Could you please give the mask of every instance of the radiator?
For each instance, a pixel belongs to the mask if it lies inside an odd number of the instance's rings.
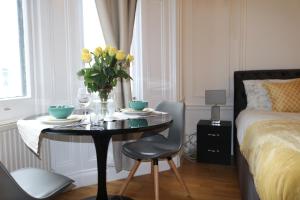
[[[46,138],[42,139],[40,151],[40,155],[38,156],[29,149],[24,143],[21,137],[15,124],[7,126],[3,127],[0,127],[0,158],[1,162],[5,165],[8,170],[11,171],[22,168],[29,167],[41,168],[43,169],[50,170],[50,159],[49,142]]]

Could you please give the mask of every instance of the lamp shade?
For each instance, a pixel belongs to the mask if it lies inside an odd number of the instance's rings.
[[[226,90],[205,90],[205,104],[208,105],[225,105],[226,103]]]

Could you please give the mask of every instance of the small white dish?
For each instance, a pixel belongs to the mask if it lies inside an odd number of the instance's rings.
[[[72,124],[70,123],[78,122],[82,120],[82,116],[80,115],[72,115],[65,119],[57,119],[49,115],[45,116],[43,116],[38,118],[38,120],[39,120],[43,123],[51,125],[63,125]]]

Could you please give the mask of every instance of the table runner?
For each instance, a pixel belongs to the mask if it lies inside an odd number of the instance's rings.
[[[17,125],[20,135],[24,142],[35,154],[39,155],[39,151],[40,135],[42,130],[48,128],[52,128],[53,126],[54,125],[43,124],[41,121],[37,120],[18,120]]]

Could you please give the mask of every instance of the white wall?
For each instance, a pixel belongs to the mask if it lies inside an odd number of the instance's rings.
[[[187,134],[195,132],[198,119],[210,119],[210,108],[204,104],[204,91],[207,89],[226,89],[227,93],[227,104],[222,106],[221,117],[224,120],[232,120],[233,114],[233,72],[237,70],[293,68],[300,68],[300,41],[299,37],[300,33],[300,1],[296,0],[186,0],[182,0],[180,13],[182,28],[181,40],[182,46],[182,61],[181,66],[183,73],[183,93],[185,101],[187,105],[186,118],[187,119],[186,130]]]

